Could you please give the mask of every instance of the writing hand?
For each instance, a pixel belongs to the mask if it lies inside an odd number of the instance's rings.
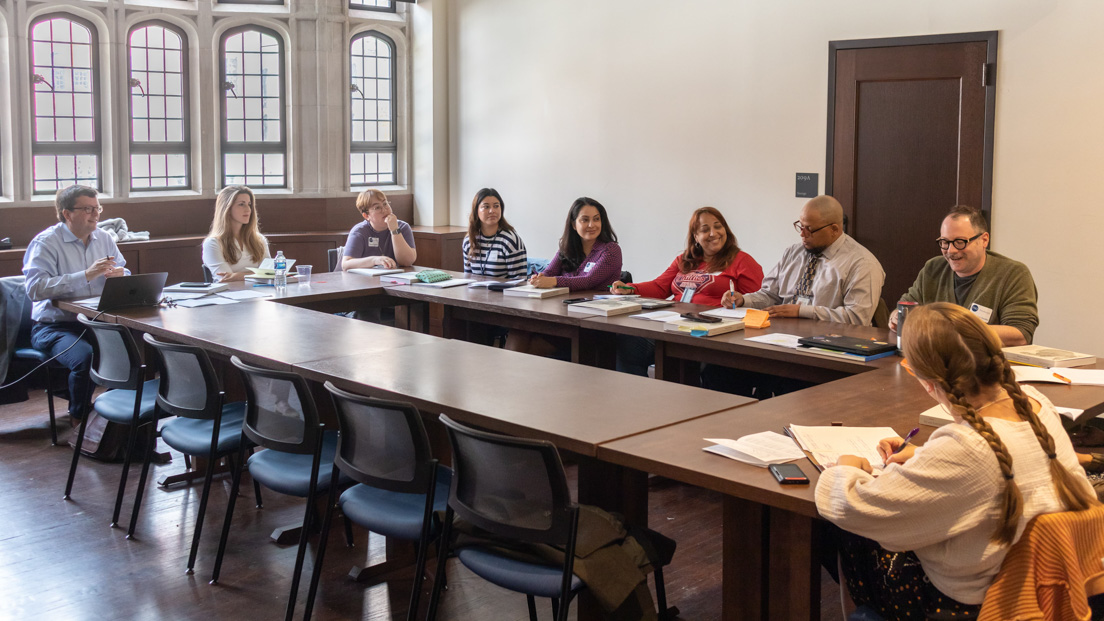
[[[868,460],[864,458],[852,455],[841,455],[835,466],[849,466],[858,468],[872,475],[873,469]]]
[[[799,305],[795,304],[782,304],[767,307],[764,310],[768,312],[770,317],[778,317],[782,318],[789,317],[799,317]]]
[[[906,443],[905,439],[898,437],[889,437],[878,442],[877,449],[879,454],[886,465],[893,463],[903,464],[913,456],[916,447],[910,443],[901,450],[901,446]]]
[[[610,285],[610,293],[616,295],[622,295],[630,293],[634,290],[623,282],[619,280]]]
[[[534,274],[529,280],[529,284],[538,288],[551,288],[556,286],[556,277],[549,276],[545,276],[542,274]]]
[[[722,302],[722,307],[729,308],[741,307],[744,303],[744,298],[742,294],[732,291],[724,292],[721,302]]]

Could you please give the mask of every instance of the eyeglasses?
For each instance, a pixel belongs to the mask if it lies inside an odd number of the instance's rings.
[[[984,234],[983,232],[967,239],[965,238],[959,238],[952,240],[950,240],[939,238],[936,241],[940,249],[946,251],[952,244],[956,249],[961,250]]]
[[[917,377],[906,359],[902,358],[900,362],[899,361],[900,366],[904,368],[910,376]]]
[[[98,205],[95,207],[88,206],[84,207],[76,207],[68,208],[68,210],[73,211],[78,211],[82,212],[86,214],[91,214],[95,213],[98,214],[103,212],[103,207]]]
[[[385,207],[389,208],[390,206],[389,201],[385,201],[381,204],[378,204],[370,207],[367,211],[368,213],[382,211]]]
[[[795,221],[793,225],[795,229],[799,234],[803,232],[803,230],[806,234],[810,235],[814,234],[819,231],[832,225],[831,223],[822,226],[815,229],[811,229],[808,227],[801,224],[800,221]]]

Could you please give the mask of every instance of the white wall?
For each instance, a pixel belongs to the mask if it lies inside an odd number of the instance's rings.
[[[1104,56],[1104,4],[1095,0],[930,0],[910,3],[875,0],[678,0],[453,0],[450,9],[450,183],[452,224],[465,224],[472,196],[479,187],[494,186],[505,196],[507,218],[519,229],[532,256],[551,257],[572,199],[589,195],[606,205],[625,252],[625,265],[637,279],[648,279],[664,268],[682,247],[689,212],[711,204],[724,211],[742,246],[768,270],[796,237],[790,227],[803,201],[793,197],[795,172],[818,172],[824,179],[828,41],[836,40],[999,30],[994,180],[994,249],[1028,263],[1038,282],[1042,320],[1035,342],[1104,354],[1104,331],[1096,329],[1095,315],[1104,302],[1104,256],[1099,247],[1104,236],[1097,177],[1104,164],[1104,73],[1097,65]],[[901,232],[936,237],[938,232]]]

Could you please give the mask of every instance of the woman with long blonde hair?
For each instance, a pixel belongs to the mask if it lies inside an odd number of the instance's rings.
[[[207,237],[202,243],[202,262],[218,282],[240,281],[251,272],[246,268],[259,266],[264,259],[270,257],[267,239],[260,233],[254,195],[247,186],[227,186],[220,191],[217,197],[214,217]]]
[[[1033,387],[1019,385],[994,332],[966,309],[941,302],[920,307],[911,313],[903,337],[904,365],[930,395],[951,413],[955,421],[936,430],[921,448],[905,445],[902,438],[886,438],[877,447],[888,466],[877,478],[867,460],[847,455],[821,475],[815,492],[820,515],[847,532],[841,533],[840,560],[852,599],[890,618],[924,618],[929,611],[967,612],[978,608],[1012,544],[1017,541],[1029,520],[1041,514],[1088,509],[1098,503],[1053,404]]]

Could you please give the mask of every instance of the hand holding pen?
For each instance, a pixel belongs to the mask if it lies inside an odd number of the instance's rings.
[[[919,427],[912,429],[904,438],[887,438],[880,441],[877,447],[879,453],[883,458],[885,465],[893,463],[903,463],[912,457],[916,447],[912,446],[911,441],[919,432]]]

